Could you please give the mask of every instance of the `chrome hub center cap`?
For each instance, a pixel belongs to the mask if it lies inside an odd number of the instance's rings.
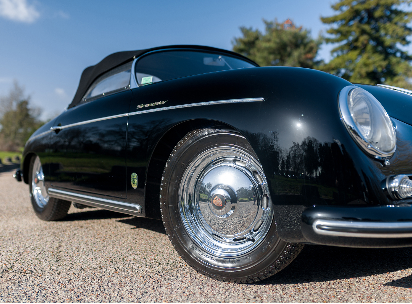
[[[44,182],[44,175],[41,163],[39,157],[36,157],[36,158],[33,164],[32,173],[32,181],[31,186],[32,190],[31,195],[33,196],[36,203],[40,208],[44,208],[47,205],[49,198]]]
[[[199,155],[188,165],[179,188],[180,211],[183,222],[190,237],[200,246],[209,252],[221,256],[232,257],[244,254],[259,245],[269,229],[273,215],[266,178],[258,161],[248,153],[242,150],[231,147],[220,147],[206,151]]]
[[[36,172],[35,175],[34,179],[34,183],[37,184],[42,181],[44,180],[44,176],[42,171],[40,172]]]

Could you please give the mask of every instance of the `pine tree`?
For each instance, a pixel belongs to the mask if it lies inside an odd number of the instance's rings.
[[[332,60],[321,69],[346,79],[353,83],[376,84],[382,83],[412,89],[412,85],[407,80],[412,77],[412,69],[409,63],[412,58],[406,51],[402,50],[399,46],[406,46],[410,44],[406,37],[412,34],[412,30],[408,25],[412,18],[412,12],[403,11],[400,7],[401,4],[409,4],[411,0],[342,0],[331,6],[338,13],[330,17],[321,17],[322,22],[333,26],[327,32],[332,36],[324,39],[328,43],[335,43],[339,45],[332,50]]]
[[[309,68],[315,68],[319,62],[315,60],[321,43],[320,39],[314,40],[310,35],[310,31],[296,26],[289,20],[283,23],[279,23],[276,21],[269,21],[263,20],[265,24],[265,32],[263,33],[256,29],[241,27],[242,37],[235,38],[232,42],[233,46],[233,51],[237,52],[253,60],[262,66],[293,66]]]

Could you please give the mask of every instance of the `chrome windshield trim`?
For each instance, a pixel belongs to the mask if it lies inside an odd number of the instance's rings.
[[[312,226],[314,232],[320,235],[331,236],[351,237],[368,238],[408,238],[412,237],[412,222],[369,222],[330,220],[315,220]]]
[[[240,103],[261,102],[265,100],[262,96],[258,98],[250,98],[234,99],[214,101],[186,104],[166,107],[156,108],[145,110],[138,111],[110,116],[89,120],[84,121],[66,125],[64,126],[54,126],[49,130],[36,136],[37,137],[47,132],[55,131],[77,126],[106,120],[124,117],[135,115],[145,114],[155,112],[193,107],[214,105],[234,103]]]
[[[141,58],[141,56],[138,57],[133,60],[133,61],[131,69],[130,87],[130,89],[133,89],[138,88],[138,84],[136,79],[135,70],[135,64],[137,60]]]
[[[84,202],[88,203],[87,202],[100,205],[103,206],[108,206],[113,208],[114,206],[108,205],[110,204],[122,206],[131,208],[132,209],[136,209],[135,212],[141,213],[142,209],[140,205],[128,203],[121,202],[107,199],[96,197],[65,191],[52,188],[49,188],[48,191],[50,196],[58,197],[62,197],[70,199],[72,198]],[[117,209],[121,209],[130,211],[130,209],[126,209],[117,207]]]
[[[412,96],[412,91],[410,90],[405,89],[393,86],[385,85],[381,84],[377,84],[377,86],[387,89],[399,92],[407,95]]]
[[[223,104],[238,103],[242,103],[261,102],[265,100],[263,97],[253,98],[233,99],[225,100],[213,101],[194,103],[180,105],[151,109],[132,112],[128,115],[130,116],[156,112],[168,110],[180,109],[194,107],[203,106],[218,105]]]

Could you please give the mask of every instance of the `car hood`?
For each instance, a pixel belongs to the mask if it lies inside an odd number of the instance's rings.
[[[390,117],[394,118],[410,125],[412,125],[412,96],[406,94],[382,87],[377,86],[365,85],[356,85],[366,90],[372,94],[380,102],[387,112]]]

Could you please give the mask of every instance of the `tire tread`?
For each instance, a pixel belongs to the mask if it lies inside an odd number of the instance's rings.
[[[33,209],[37,217],[45,221],[55,221],[63,219],[66,216],[71,205],[70,201],[63,200],[55,198],[49,197],[49,200],[47,204],[44,208],[40,208],[37,204],[32,194],[32,179],[33,167],[35,160],[37,156],[33,155],[30,161],[29,174],[29,186],[31,198]]]

